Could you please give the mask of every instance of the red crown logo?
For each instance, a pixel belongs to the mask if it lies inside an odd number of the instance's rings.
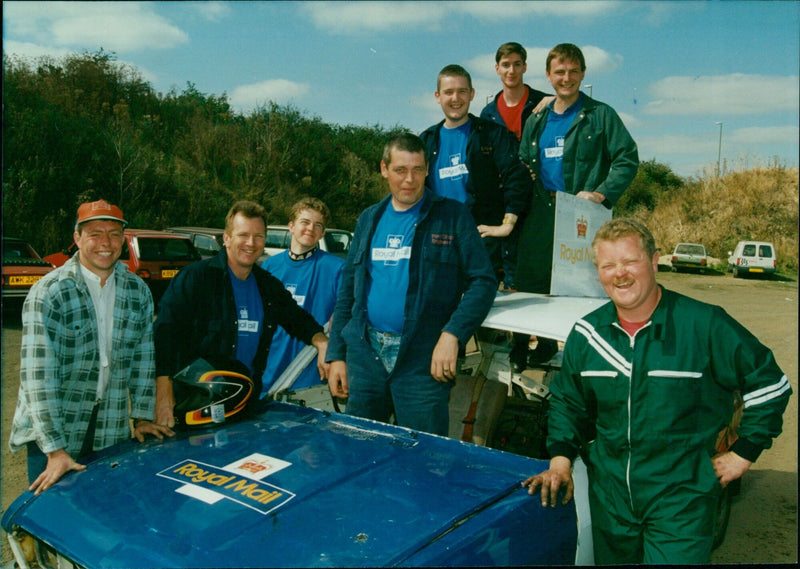
[[[586,238],[588,223],[586,219],[582,216],[576,220],[577,232],[577,236],[582,238]]]

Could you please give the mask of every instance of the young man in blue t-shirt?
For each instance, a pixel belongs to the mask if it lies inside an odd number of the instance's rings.
[[[426,129],[420,136],[426,146],[426,158],[429,164],[427,184],[435,194],[464,203],[471,212],[498,277],[503,267],[503,244],[520,216],[524,215],[529,206],[532,187],[530,176],[518,158],[518,144],[514,135],[503,125],[469,114],[469,108],[475,94],[470,75],[462,66],[451,64],[444,67],[438,75],[435,97],[444,114],[444,120]],[[508,272],[505,284],[510,287],[513,270]]]
[[[326,204],[316,198],[303,198],[292,206],[291,219],[288,223],[291,240],[289,249],[277,255],[269,257],[262,262],[262,267],[282,282],[298,304],[313,316],[319,324],[325,326],[333,315],[344,260],[318,248],[318,244],[323,238],[330,219],[330,212]],[[278,328],[274,335],[262,381],[262,396],[266,396],[275,381],[305,346],[302,341],[292,337],[282,328]],[[319,385],[322,380],[317,366],[310,362],[292,385],[293,390]]]

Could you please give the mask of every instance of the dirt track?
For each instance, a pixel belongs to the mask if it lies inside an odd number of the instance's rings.
[[[789,378],[795,393],[784,416],[784,432],[743,478],[741,495],[734,499],[730,523],[725,542],[711,557],[715,564],[742,563],[798,563],[798,557],[798,425],[797,386],[798,332],[798,283],[747,279],[734,279],[729,275],[698,275],[659,273],[659,281],[667,287],[695,298],[722,306],[774,351],[777,361]],[[7,444],[18,389],[20,333],[19,315],[4,315],[2,345],[2,511],[26,488],[25,453],[11,454]],[[6,564],[12,557],[4,534],[2,540],[2,565]]]

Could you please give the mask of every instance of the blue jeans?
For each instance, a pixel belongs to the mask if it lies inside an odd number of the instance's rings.
[[[417,430],[447,436],[449,428],[448,399],[452,384],[437,382],[429,373],[401,374],[394,373],[400,345],[400,336],[382,333],[369,328],[367,336],[368,343],[357,349],[349,345],[347,360],[349,395],[347,406],[348,414],[388,423],[393,412],[398,425]]]

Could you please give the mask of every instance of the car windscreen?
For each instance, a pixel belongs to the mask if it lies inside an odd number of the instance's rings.
[[[39,259],[24,242],[13,242],[5,241],[3,244],[3,262],[16,261],[23,259]]]
[[[331,253],[347,253],[349,250],[351,238],[350,234],[345,232],[326,232],[324,237],[326,242],[327,251]]]
[[[680,254],[699,255],[705,255],[705,251],[704,247],[700,245],[686,244],[680,244],[676,249],[676,253]]]
[[[194,261],[199,259],[198,255],[188,239],[176,239],[156,237],[145,237],[141,236],[137,238],[139,257],[141,261]]]

